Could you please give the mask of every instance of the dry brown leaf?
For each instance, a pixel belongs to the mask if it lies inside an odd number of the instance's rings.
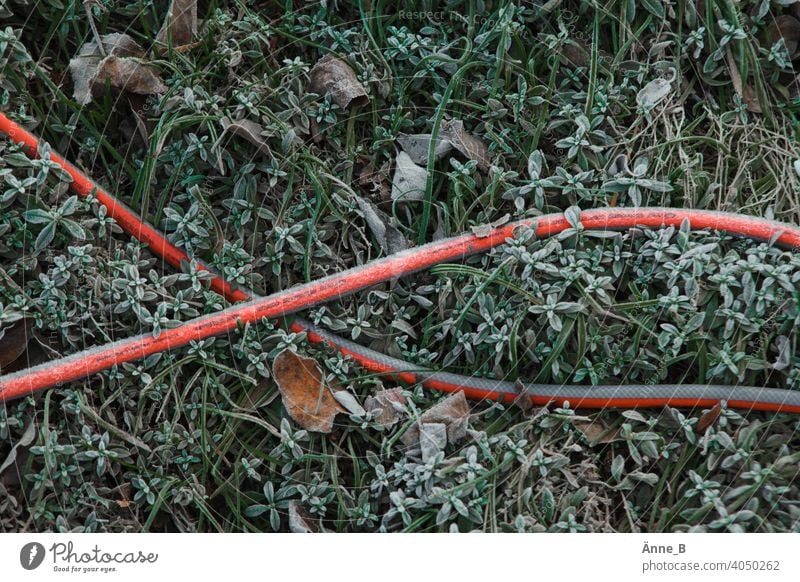
[[[288,513],[289,529],[291,533],[316,533],[320,530],[315,524],[313,519],[307,511],[301,506],[299,502],[293,500],[288,503]]]
[[[4,330],[4,332],[0,337],[0,370],[2,370],[14,362],[27,350],[29,342],[32,336],[33,319],[23,319],[16,322]]]
[[[313,359],[301,356],[286,348],[278,354],[273,364],[273,374],[287,412],[305,430],[326,433],[331,432],[336,414],[346,411],[337,402],[328,386],[323,380],[321,372]]]
[[[586,67],[590,60],[590,54],[588,49],[583,44],[573,41],[569,41],[561,47],[560,52],[562,63],[576,67]]]
[[[244,119],[233,121],[227,118],[222,118],[221,123],[224,131],[228,131],[243,138],[257,147],[258,151],[265,156],[272,158],[272,153],[268,145],[261,136],[263,129],[261,125],[248,119]]]
[[[618,429],[611,429],[600,420],[594,420],[592,421],[574,421],[574,426],[580,430],[586,438],[591,446],[595,446],[599,444],[606,444],[618,441],[622,439]]]
[[[152,94],[164,92],[166,88],[157,71],[142,61],[146,51],[127,34],[114,33],[100,37],[104,51],[94,42],[88,42],[80,48],[77,56],[71,60],[69,66],[73,81],[73,96],[81,106],[90,103],[93,97],[101,95],[105,88],[105,81],[109,81],[113,88],[139,94]]]
[[[161,79],[159,74],[154,68],[142,63],[137,59],[110,55],[99,63],[93,84],[103,84],[108,80],[111,86],[117,89],[141,95],[150,95],[164,92],[167,88]]]
[[[695,428],[695,432],[698,434],[704,434],[708,428],[717,422],[721,414],[721,406],[718,402],[708,411],[701,416]]]
[[[405,409],[406,400],[402,393],[402,388],[393,388],[379,391],[365,400],[365,409],[369,412],[373,413],[373,421],[378,425],[384,429],[389,429],[399,420],[401,414]]]
[[[412,425],[401,438],[406,447],[417,447],[420,443],[420,427],[424,424],[432,424],[441,423],[446,425],[447,443],[455,443],[466,436],[469,417],[469,407],[464,393],[460,391],[449,396],[422,414],[417,422]]]
[[[172,0],[167,16],[157,36],[157,41],[166,44],[170,38],[174,47],[178,47],[190,44],[197,31],[197,0]]]
[[[462,154],[469,159],[477,162],[478,168],[485,171],[488,170],[491,164],[488,149],[482,140],[471,135],[464,130],[464,126],[461,120],[455,119],[442,122],[440,133],[440,137],[446,140]]]
[[[749,85],[745,85],[743,81],[734,57],[730,47],[726,47],[726,60],[734,89],[737,94],[747,106],[748,111],[755,113],[761,113],[762,111],[758,98],[755,92]]]
[[[366,105],[369,99],[364,88],[358,80],[354,72],[347,63],[331,55],[326,55],[316,63],[309,73],[310,81],[309,90],[320,95],[330,93],[333,102],[341,108],[346,110],[350,105],[361,106]]]

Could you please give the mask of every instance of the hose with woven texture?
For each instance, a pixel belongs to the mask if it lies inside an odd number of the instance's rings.
[[[216,274],[211,280],[212,288],[231,301],[251,300],[165,330],[157,337],[146,334],[107,344],[0,377],[0,401],[16,398],[90,375],[117,365],[230,331],[238,324],[285,316],[347,295],[394,278],[411,274],[440,263],[487,251],[513,238],[519,227],[534,227],[537,238],[552,236],[572,227],[565,216],[559,213],[514,222],[495,228],[485,236],[466,234],[416,247],[366,264],[264,297],[258,297],[246,290],[234,287]],[[597,387],[534,385],[528,388],[533,402],[558,401],[588,407],[680,406],[705,406],[724,399],[732,407],[800,413],[800,392],[770,388],[687,385],[642,385]],[[668,208],[609,208],[583,211],[579,220],[586,230],[620,230],[638,226],[654,228],[677,226],[687,220],[692,230],[713,229],[759,240],[769,240],[791,249],[800,249],[800,228],[774,221],[722,212]],[[509,400],[519,395],[516,386],[507,383],[429,371],[408,372],[413,366],[364,348],[298,320],[292,329],[305,329],[312,341],[323,341],[349,355],[367,368],[421,383],[433,389],[446,391],[463,390],[471,397]],[[150,247],[152,252],[177,268],[191,257],[59,155],[51,154],[51,158],[69,173],[73,180],[71,187],[78,195],[86,196],[93,192],[114,220],[127,232]],[[38,146],[37,138],[0,113],[0,130],[17,143],[25,144],[27,154],[35,157]],[[197,261],[200,269],[211,270],[201,262]]]

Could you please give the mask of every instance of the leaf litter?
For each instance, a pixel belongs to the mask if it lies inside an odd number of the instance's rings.
[[[346,410],[337,401],[329,386],[324,382],[321,372],[315,360],[301,356],[288,349],[284,349],[276,357],[273,364],[273,374],[284,405],[290,417],[304,429],[315,432],[328,433],[332,431],[335,415]]]
[[[78,54],[70,61],[69,66],[73,81],[73,96],[80,105],[89,104],[94,98],[103,94],[107,81],[113,89],[141,95],[159,94],[167,89],[158,71],[145,60],[145,50],[129,34],[113,33],[101,37],[102,46],[94,41],[87,42],[79,50]]]

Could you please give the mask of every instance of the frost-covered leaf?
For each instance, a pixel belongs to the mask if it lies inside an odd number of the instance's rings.
[[[322,95],[330,93],[332,101],[341,108],[346,110],[350,105],[362,106],[368,103],[369,99],[365,89],[358,80],[353,70],[348,64],[332,55],[328,54],[318,61],[309,73],[310,82],[309,91]]]
[[[427,179],[427,171],[413,162],[409,155],[401,151],[396,158],[396,167],[394,176],[392,182],[392,188],[391,199],[405,202],[412,201],[420,201],[424,199]]]
[[[327,384],[323,380],[321,372],[313,359],[301,356],[286,348],[277,355],[273,364],[273,374],[287,412],[305,430],[327,433],[332,431],[335,415],[346,410],[339,405]]]
[[[165,20],[160,30],[157,35],[157,41],[166,44],[170,39],[173,46],[181,46],[186,45],[192,42],[193,38],[197,33],[197,24],[198,20],[197,11],[197,0],[172,0]]]
[[[414,163],[427,166],[429,150],[432,139],[432,134],[410,134],[400,133],[397,138],[397,142],[405,153],[407,153],[410,158]],[[452,151],[453,147],[451,143],[444,136],[440,135],[435,144],[435,159],[440,159]]]

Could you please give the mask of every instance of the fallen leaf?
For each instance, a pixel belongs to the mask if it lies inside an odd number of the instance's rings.
[[[694,429],[697,434],[704,434],[708,428],[716,423],[721,414],[721,406],[718,402],[709,410],[703,413]]]
[[[337,402],[328,386],[324,383],[321,372],[313,359],[301,356],[285,348],[277,355],[273,364],[273,374],[287,412],[302,428],[311,431],[326,433],[331,432],[336,414],[346,411]]]
[[[90,103],[93,97],[100,95],[104,91],[107,80],[113,88],[140,94],[152,94],[164,92],[166,88],[157,72],[151,67],[142,61],[145,51],[136,41],[126,34],[115,33],[102,36],[103,52],[95,41],[86,43],[79,49],[77,56],[70,61],[69,66],[73,81],[73,94],[77,102],[82,105]]]
[[[631,174],[628,164],[628,156],[625,154],[618,154],[612,161],[607,170],[608,177],[614,177],[621,174],[630,176]]]
[[[651,111],[654,107],[668,96],[672,91],[672,81],[662,78],[657,78],[646,84],[637,94],[636,101],[640,108],[645,111]]]
[[[316,63],[309,73],[310,82],[309,90],[320,95],[330,93],[333,102],[341,108],[346,110],[350,105],[361,106],[366,105],[369,99],[364,88],[358,80],[354,72],[347,63],[329,54]]]
[[[402,149],[411,159],[414,163],[419,164],[427,165],[429,150],[432,138],[432,134],[409,134],[399,133],[396,140]],[[453,147],[449,140],[443,137],[440,132],[439,138],[437,140],[435,146],[435,159],[440,159],[451,151]]]
[[[197,31],[197,0],[172,0],[165,20],[161,28],[156,37],[157,41],[166,45],[171,38],[172,46],[177,47],[190,44]]]
[[[748,111],[755,113],[761,113],[762,111],[757,95],[753,89],[748,85],[744,84],[742,78],[730,47],[726,47],[726,61],[728,65],[728,69],[734,89],[737,94],[747,107]]]
[[[155,94],[164,92],[167,88],[157,71],[151,67],[142,63],[137,59],[109,55],[99,63],[94,83],[104,83],[109,80],[111,86],[117,89],[143,95]]]
[[[426,463],[447,446],[447,426],[443,423],[425,423],[420,425],[420,433],[419,433],[422,461]]]
[[[392,200],[397,200],[405,202],[410,201],[420,201],[424,199],[427,180],[427,173],[426,169],[416,165],[406,153],[401,151],[396,158],[396,167],[394,176],[392,182],[392,189],[391,196]]]
[[[440,135],[450,143],[463,155],[469,159],[477,162],[477,166],[482,170],[488,170],[491,164],[487,147],[481,139],[473,136],[465,131],[462,120],[456,119],[442,122]]]
[[[771,364],[771,367],[776,370],[783,370],[787,368],[791,365],[792,355],[791,343],[788,337],[784,335],[776,337],[776,345],[778,349],[778,356],[775,363]]]
[[[590,56],[589,51],[585,46],[574,41],[569,41],[560,48],[560,54],[564,63],[577,67],[585,67],[588,65]]]
[[[745,85],[742,90],[742,94],[741,98],[746,105],[749,111],[755,113],[762,113],[761,105],[756,92],[750,85]]]
[[[337,402],[345,408],[347,412],[354,416],[361,417],[366,416],[366,411],[352,394],[346,390],[339,390],[333,393],[333,395]]]
[[[469,407],[464,393],[459,390],[426,411],[419,417],[418,422],[413,424],[403,435],[402,440],[407,447],[417,447],[420,442],[420,427],[424,424],[443,423],[447,428],[447,442],[452,443],[457,442],[466,436],[469,417]]]
[[[400,418],[402,413],[406,412],[406,400],[402,393],[402,388],[393,388],[379,391],[365,400],[365,408],[367,412],[372,413],[373,421],[378,425],[384,429],[390,429]]]
[[[572,424],[581,431],[591,446],[595,446],[599,444],[606,444],[622,440],[618,429],[612,429],[599,420],[591,421],[577,421]]]
[[[368,226],[386,254],[392,254],[406,249],[409,245],[405,237],[386,215],[378,210],[372,203],[365,199],[360,197],[356,197],[356,201],[359,208],[363,214]]]
[[[227,118],[222,118],[221,123],[224,131],[232,133],[246,140],[257,148],[260,153],[270,158],[273,158],[271,150],[266,142],[261,136],[263,129],[261,125],[253,121],[246,119],[232,121]]]
[[[298,501],[293,500],[288,503],[288,513],[289,529],[291,533],[316,533],[320,530],[313,524],[313,519],[306,510],[302,507]]]
[[[527,390],[525,385],[521,380],[517,379],[514,384],[517,394],[512,404],[527,414],[533,407],[530,395]]]
[[[15,464],[18,455],[18,451],[22,448],[23,450],[31,445],[36,435],[35,423],[31,421],[26,428],[19,441],[14,445],[6,458],[0,467],[0,475],[8,468]]]
[[[2,370],[14,362],[27,350],[29,342],[32,336],[33,319],[21,319],[4,330],[0,330],[0,370]]]

